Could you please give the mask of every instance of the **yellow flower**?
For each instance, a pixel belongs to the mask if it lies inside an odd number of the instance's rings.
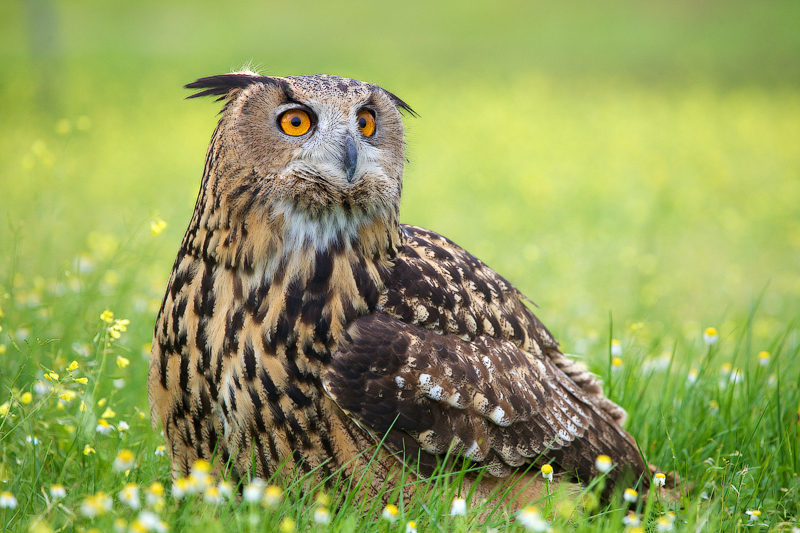
[[[117,366],[120,368],[124,368],[128,366],[130,364],[130,360],[122,356],[118,355],[116,359]]]
[[[107,309],[100,315],[100,319],[105,322],[109,324],[113,322],[114,313]]]
[[[59,379],[59,375],[54,372],[50,372],[45,374],[45,378],[52,382],[52,381],[56,381]]]
[[[553,469],[551,465],[547,464],[546,464],[541,467],[541,471],[544,479],[548,481],[552,481],[553,479]]]
[[[296,525],[294,520],[287,517],[282,519],[279,525],[279,530],[280,528],[281,533],[294,533]]]
[[[86,412],[87,408],[85,401],[81,401],[79,408],[80,412]]]
[[[20,402],[23,404],[30,404],[33,398],[31,393],[29,392],[24,392],[20,397]]]
[[[7,349],[6,345],[4,344],[0,344],[0,355],[5,354]]]
[[[412,520],[407,522],[406,527],[406,533],[417,533],[417,525],[415,521]]]
[[[274,507],[278,505],[282,498],[283,492],[278,486],[270,485],[265,489],[263,497],[263,501],[266,505],[270,507]]]
[[[95,449],[90,446],[91,445],[85,445],[83,452],[84,455],[87,456],[93,453],[96,453]]]
[[[97,404],[100,408],[101,407],[105,406],[107,402],[107,399],[103,398],[97,402]]]
[[[149,486],[148,491],[154,495],[157,496],[163,496],[165,492],[163,485],[158,482],[154,482]]]
[[[75,381],[78,383],[83,385],[87,385],[88,383],[88,378],[84,377],[80,378],[76,378]]]
[[[623,363],[622,359],[619,357],[613,357],[611,361],[611,367],[612,371],[614,371],[618,370],[622,367]]]
[[[6,402],[1,405],[0,406],[0,416],[7,416],[10,410],[10,402]]]
[[[72,363],[65,369],[69,372],[71,372],[77,369],[78,369],[79,365],[77,361],[73,360]]]
[[[127,325],[131,324],[130,323],[130,319],[119,319],[115,320],[115,326],[118,330],[122,332],[127,332]]]
[[[168,224],[163,220],[160,217],[150,222],[152,223],[150,225],[152,235],[157,236],[161,234],[166,228]]]
[[[113,418],[117,415],[116,414],[109,406],[103,413],[101,416],[101,418],[105,419],[109,418]]]
[[[666,478],[665,474],[660,472],[659,472],[654,475],[654,477],[653,482],[655,486],[661,486],[661,487],[665,486]]]

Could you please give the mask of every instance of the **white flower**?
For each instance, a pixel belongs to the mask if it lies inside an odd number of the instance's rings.
[[[533,506],[529,506],[521,510],[517,515],[517,519],[528,531],[539,532],[545,532],[550,530],[550,527],[547,521],[541,515],[537,507]]]
[[[229,498],[233,493],[233,489],[232,485],[228,482],[223,480],[218,483],[217,488],[221,496],[225,498]]]
[[[405,533],[417,533],[417,529],[416,522],[412,520],[413,521],[408,521],[406,525]]]
[[[243,496],[244,500],[250,503],[256,503],[260,501],[262,497],[264,490],[264,481],[259,478],[254,478],[243,490]]]
[[[654,485],[658,487],[658,486],[662,487],[665,486],[666,478],[665,474],[659,472],[654,475],[653,481]]]
[[[465,499],[461,498],[454,498],[451,505],[450,516],[465,516],[466,514],[467,508]]]
[[[50,495],[53,500],[62,499],[66,497],[66,492],[65,487],[59,484],[53,484],[50,488]]]
[[[330,524],[331,519],[331,515],[328,509],[324,507],[317,507],[314,512],[313,516],[315,523],[319,524],[324,525]]]
[[[629,511],[627,515],[622,519],[622,523],[627,526],[636,527],[640,525],[641,521],[634,511]]]
[[[212,504],[219,504],[223,499],[221,494],[218,488],[213,486],[205,488],[204,495],[204,502]]]
[[[278,486],[274,485],[269,485],[264,491],[262,502],[268,507],[276,507],[280,504],[282,500],[283,492]]]
[[[173,482],[171,491],[174,498],[179,500],[192,492],[188,482],[186,478],[179,478]]]
[[[705,344],[710,346],[714,344],[718,341],[719,336],[717,330],[713,327],[709,327],[704,330],[703,336]]]
[[[636,501],[638,497],[638,492],[630,488],[626,488],[623,494],[623,498],[626,502],[631,503]]]
[[[164,495],[165,491],[163,485],[157,482],[153,482],[147,489],[145,492],[145,501],[148,506],[153,507],[162,504],[164,500]]]
[[[114,430],[114,426],[109,424],[106,419],[102,418],[98,422],[96,429],[97,432],[103,435],[108,435]]]
[[[135,455],[132,451],[127,449],[124,449],[119,452],[114,461],[113,466],[117,471],[123,472],[132,468],[135,462]]]
[[[165,448],[163,445],[159,445],[154,452],[154,455],[159,456],[164,456],[165,454]]]
[[[37,438],[31,435],[28,435],[26,438],[26,442],[29,443],[31,443],[35,445],[39,445],[40,444],[40,440]]]
[[[611,363],[611,371],[613,372],[617,372],[622,369],[623,363],[622,359],[620,357],[616,356],[612,358]]]
[[[770,359],[770,353],[766,351],[761,351],[758,355],[759,363],[760,365],[765,367],[769,365]]]
[[[146,510],[141,512],[133,523],[130,531],[133,532],[146,531],[144,532],[154,531],[157,533],[166,533],[169,529],[167,524],[161,520],[156,514]]]
[[[541,467],[541,469],[542,475],[545,480],[550,481],[552,482],[553,478],[553,469],[551,465],[547,464]]]
[[[611,458],[606,455],[599,455],[596,459],[595,466],[599,472],[603,473],[607,473],[613,468],[613,464]]]
[[[102,515],[111,510],[113,503],[110,497],[101,491],[91,496],[85,498],[81,505],[80,513],[89,518]]]
[[[664,516],[657,518],[656,523],[656,530],[660,532],[667,532],[673,530],[673,525],[672,521],[668,518]]]
[[[388,504],[384,509],[382,513],[382,518],[387,521],[391,523],[395,522],[399,516],[399,511],[398,507],[392,504]]]
[[[622,349],[620,341],[616,339],[612,339],[611,344],[610,351],[611,349],[611,355],[617,357],[621,356],[622,352]]]
[[[141,505],[139,497],[139,486],[135,483],[128,483],[118,495],[119,500],[135,510],[139,509]]]
[[[126,421],[120,420],[117,426],[118,431],[121,433],[130,429],[129,425]]]
[[[749,517],[751,522],[758,520],[761,514],[761,510],[747,510],[746,513]]]
[[[696,382],[697,379],[699,374],[698,370],[694,368],[690,369],[687,375],[686,381],[690,384]]]
[[[5,491],[0,493],[0,508],[8,508],[12,509],[17,508],[18,502],[14,495],[9,492]]]

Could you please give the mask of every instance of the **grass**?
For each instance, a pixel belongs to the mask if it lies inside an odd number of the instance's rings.
[[[371,3],[287,5],[188,3],[12,2],[0,6],[0,303],[0,492],[11,491],[18,505],[0,509],[2,531],[110,531],[119,518],[130,526],[139,514],[117,498],[126,483],[137,483],[141,500],[153,482],[165,486],[164,502],[153,507],[171,530],[249,531],[300,530],[403,531],[412,519],[420,532],[522,530],[508,511],[471,501],[466,516],[448,516],[461,472],[438,476],[412,499],[394,498],[400,516],[393,524],[381,519],[382,503],[356,497],[352,486],[334,483],[321,505],[305,479],[274,479],[284,496],[270,508],[233,499],[211,504],[198,495],[173,499],[167,458],[156,453],[163,440],[150,426],[146,392],[147,355],[154,319],[181,236],[191,214],[217,104],[183,100],[182,85],[198,77],[226,71],[251,59],[266,61],[266,74],[330,72],[378,82],[408,101],[422,116],[406,120],[409,149],[401,219],[439,231],[486,261],[540,305],[537,312],[566,350],[582,358],[604,379],[606,393],[630,412],[627,425],[650,462],[679,473],[692,489],[678,504],[639,500],[633,505],[650,531],[669,508],[675,512],[674,531],[790,531],[800,520],[798,437],[800,430],[800,275],[800,38],[796,3],[699,5],[693,2],[592,4],[470,3],[447,9],[431,2],[377,5]],[[537,506],[555,530],[621,532],[627,505],[618,498],[596,507],[556,490]],[[101,491],[112,497],[112,510],[92,519],[80,512],[85,500]],[[135,462],[127,474],[112,465],[122,449],[132,451]],[[322,505],[331,511],[331,525],[315,524],[313,514]],[[711,325],[720,332],[716,344],[705,345],[702,331]],[[49,495],[51,484],[64,485],[67,495],[56,501]],[[621,365],[612,365],[611,339],[619,340]],[[101,418],[116,429],[105,435],[96,430]],[[744,511],[758,509],[762,515],[752,524]],[[100,318],[106,308],[115,314],[110,323]]]

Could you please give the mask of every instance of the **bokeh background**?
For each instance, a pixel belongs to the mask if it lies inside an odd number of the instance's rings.
[[[220,105],[210,100],[185,101],[183,85],[197,78],[238,69],[247,64],[267,75],[336,74],[374,82],[401,96],[421,115],[405,118],[409,150],[401,220],[436,230],[458,242],[514,282],[540,306],[539,313],[569,351],[602,353],[612,315],[615,330],[641,336],[653,352],[679,341],[698,342],[704,326],[717,325],[723,337],[733,335],[757,303],[751,334],[767,343],[797,319],[800,297],[800,2],[678,1],[632,2],[432,1],[354,2],[4,0],[0,5],[0,233],[1,308],[29,309],[40,317],[5,327],[17,340],[58,338],[64,347],[85,336],[105,307],[132,319],[133,343],[146,344],[177,247],[192,211],[207,146]],[[169,225],[155,237],[150,224],[161,219]],[[82,296],[57,302],[54,296],[72,291]]]

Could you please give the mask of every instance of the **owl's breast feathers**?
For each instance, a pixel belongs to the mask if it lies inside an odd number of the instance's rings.
[[[368,445],[382,441],[389,451],[426,476],[448,452],[488,466],[490,476],[505,477],[518,468],[552,461],[584,480],[595,474],[594,459],[601,453],[641,474],[646,471],[632,438],[620,428],[626,413],[603,396],[599,383],[582,366],[562,356],[551,334],[525,305],[517,289],[469,253],[439,235],[417,227],[400,226],[397,234],[366,226],[351,240],[335,240],[333,246],[287,251],[268,237],[232,252],[247,236],[232,230],[189,233],[176,262],[156,327],[149,386],[154,421],[161,420],[173,459],[174,472],[186,474],[194,458],[218,456],[245,476],[255,462],[257,475],[266,478],[282,466],[331,469],[352,464]],[[248,257],[246,268],[234,258]]]

